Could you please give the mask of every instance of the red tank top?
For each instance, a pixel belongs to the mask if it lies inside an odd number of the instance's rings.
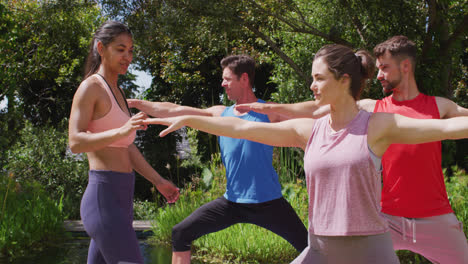
[[[382,158],[383,172],[383,179],[382,198],[381,203],[383,212],[387,214],[412,218],[419,218],[440,215],[453,212],[447,196],[441,164],[441,141],[422,144],[392,144],[387,150]],[[425,95],[421,93],[413,100],[397,101],[390,96],[376,102],[374,112],[385,112],[398,114],[413,118],[426,119],[440,119],[440,115],[436,102],[435,97]]]

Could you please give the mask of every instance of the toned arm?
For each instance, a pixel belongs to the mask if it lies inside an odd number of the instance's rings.
[[[313,119],[296,119],[275,123],[252,122],[233,117],[215,117],[193,116],[181,116],[183,117],[165,118],[150,118],[145,121],[146,124],[159,124],[168,126],[167,129],[161,132],[160,136],[163,136],[184,126],[188,126],[214,135],[245,139],[273,146],[290,147],[299,147],[304,149],[310,136],[314,121]]]
[[[190,115],[213,116],[220,116],[226,106],[219,105],[204,109],[180,105],[168,102],[152,102],[143,100],[135,99],[127,99],[130,108],[135,108],[152,116],[157,117],[171,117],[183,115]]]
[[[447,119],[416,119],[410,118],[396,114],[382,113],[375,113],[371,118],[368,131],[368,139],[369,145],[376,155],[381,156],[385,152],[389,145],[394,143],[405,144],[417,144],[443,140],[448,139],[457,139],[468,138],[468,117],[458,117]]]
[[[293,118],[318,118],[323,116],[328,113],[329,113],[330,109],[328,105],[324,106],[319,106],[316,101],[308,101],[304,102],[290,104],[262,103],[241,104],[236,106],[236,109],[240,111],[246,111],[251,110],[260,113],[267,114],[272,122],[285,120]]]

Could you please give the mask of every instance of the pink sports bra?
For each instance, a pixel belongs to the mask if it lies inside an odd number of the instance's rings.
[[[117,102],[117,100],[110,87],[102,76],[98,74],[94,74],[104,87],[107,92],[111,102],[111,107],[108,113],[104,116],[100,118],[95,120],[91,120],[88,125],[88,132],[97,133],[120,127],[124,125],[130,118],[120,107]],[[136,131],[134,131],[126,137],[120,139],[108,145],[108,147],[115,147],[128,148],[129,145],[132,144],[136,136]]]

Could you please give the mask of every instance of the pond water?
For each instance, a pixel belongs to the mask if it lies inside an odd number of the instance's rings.
[[[0,264],[82,264],[86,263],[88,249],[90,240],[89,237],[78,237],[76,236],[59,246],[48,248],[40,253],[36,254],[33,256],[18,258],[12,261],[2,258],[0,258]],[[139,241],[140,248],[144,258],[144,264],[170,264],[172,252],[170,247],[149,244],[145,238],[140,238]],[[202,264],[199,262],[191,261],[195,264]]]

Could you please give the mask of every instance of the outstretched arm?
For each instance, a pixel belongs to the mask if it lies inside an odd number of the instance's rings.
[[[358,108],[364,110],[368,112],[374,112],[374,109],[377,101],[372,99],[362,99],[358,101],[357,102]]]
[[[308,101],[299,103],[289,104],[265,103],[258,103],[258,102],[246,104],[240,104],[235,107],[238,111],[252,111],[260,113],[269,115],[273,113],[279,115],[279,120],[285,120],[293,118],[312,118],[316,119],[330,113],[330,106],[328,105],[321,106],[315,101]],[[377,100],[368,99],[364,99],[357,102],[359,108],[369,112],[373,112]]]
[[[130,157],[132,164],[133,168],[141,175],[153,184],[163,196],[167,199],[168,203],[173,203],[177,201],[179,197],[179,189],[171,182],[163,178],[159,174],[146,160],[136,146],[133,144],[129,146]]]
[[[194,116],[180,116],[182,117],[162,118],[149,118],[143,122],[146,124],[161,124],[169,127],[160,133],[161,137],[184,126],[188,126],[214,135],[245,139],[273,146],[290,147],[299,147],[304,149],[311,134],[314,119],[296,119],[275,123],[253,122],[234,117],[216,117]]]
[[[183,106],[168,102],[152,102],[144,100],[134,99],[128,99],[127,101],[130,108],[135,108],[152,116],[159,117],[170,117],[184,115],[190,115],[213,116],[220,116],[226,106],[219,105],[204,109],[196,108],[195,107]]]
[[[329,105],[323,106],[319,106],[316,101],[306,101],[308,102],[303,102],[291,104],[261,103],[238,104],[235,108],[240,111],[249,111],[249,110],[264,114],[268,114],[275,113],[284,117],[283,119],[298,118],[318,118],[330,112]]]
[[[383,113],[375,113],[371,118],[369,125],[368,134],[369,145],[376,155],[382,156],[390,144],[396,143],[401,144],[418,144],[449,139],[457,139],[468,138],[468,117],[458,117],[446,119],[416,119],[403,116],[397,114]]]

